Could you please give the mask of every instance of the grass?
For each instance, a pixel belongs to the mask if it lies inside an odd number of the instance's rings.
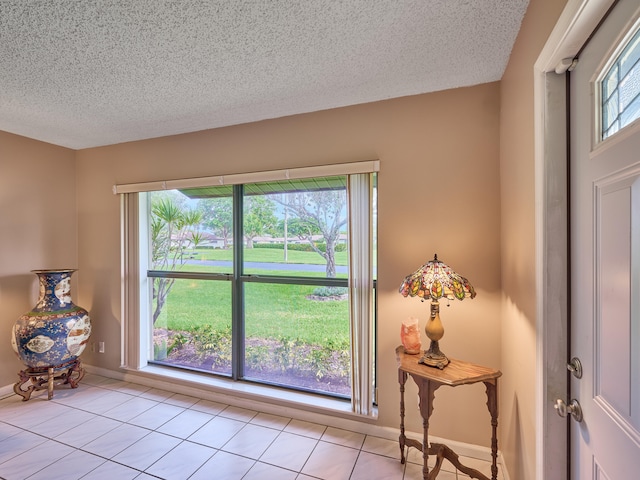
[[[324,346],[329,340],[349,341],[348,300],[328,301],[309,300],[307,296],[312,294],[316,287],[311,286],[252,283],[246,283],[245,288],[245,337],[267,338],[278,339],[282,338],[299,339],[305,343]],[[217,330],[225,330],[231,326],[231,281],[177,279],[160,316],[156,322],[156,328],[165,328],[176,331],[193,331],[205,325],[210,325]]]
[[[248,337],[276,338],[281,337],[296,339],[301,339],[304,343],[322,345],[330,339],[339,340],[348,340],[349,333],[348,300],[326,301],[311,300],[306,297],[314,292],[315,286],[254,284],[247,284],[245,293],[246,333]]]
[[[293,250],[289,250],[286,263],[284,260],[284,253],[282,249],[253,248],[244,250],[244,261],[249,262],[284,263],[321,265],[325,264],[325,260],[318,253]],[[197,249],[194,253],[197,260],[216,260],[233,261],[233,256],[232,249]],[[347,265],[347,252],[336,252],[335,257],[336,265]]]

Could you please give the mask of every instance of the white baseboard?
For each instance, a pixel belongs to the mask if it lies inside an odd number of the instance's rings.
[[[14,394],[13,385],[5,385],[7,386],[0,387],[0,399],[2,399]]]
[[[350,410],[348,402],[269,387],[234,383],[234,388],[229,388],[229,382],[216,380],[187,372],[170,370],[177,378],[167,379],[163,367],[152,367],[141,370],[122,370],[116,371],[90,365],[84,364],[86,372],[117,380],[125,381],[158,389],[267,413],[325,425],[396,441],[399,436],[399,428],[375,425],[376,417],[365,417],[353,414]],[[448,445],[459,455],[491,462],[491,450],[486,447],[430,436],[431,441]],[[0,387],[0,399],[14,394],[12,385]],[[498,452],[498,459],[504,480],[510,480],[503,461],[502,452]],[[422,432],[405,431],[407,437],[422,441]]]

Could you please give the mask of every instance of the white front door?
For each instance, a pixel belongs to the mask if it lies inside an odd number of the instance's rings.
[[[599,89],[597,78],[607,60],[613,56],[625,33],[632,30],[640,12],[638,0],[621,0],[581,53],[577,66],[570,74],[570,156],[571,344],[570,357],[578,357],[584,369],[582,379],[571,377],[571,396],[581,404],[583,415],[581,423],[570,419],[571,479],[627,480],[640,478],[640,121],[636,121],[604,141],[598,141]],[[633,68],[640,69],[640,60]]]

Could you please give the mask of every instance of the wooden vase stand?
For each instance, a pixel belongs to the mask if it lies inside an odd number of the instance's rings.
[[[84,377],[85,371],[79,358],[61,365],[44,367],[29,367],[25,370],[21,370],[18,374],[20,381],[15,384],[13,388],[14,392],[22,397],[24,402],[29,400],[34,391],[48,390],[48,400],[52,399],[55,386],[68,384],[72,388],[77,388],[79,382]],[[23,387],[29,381],[30,385]]]

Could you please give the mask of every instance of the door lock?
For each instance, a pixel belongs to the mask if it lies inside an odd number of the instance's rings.
[[[583,418],[582,410],[580,404],[576,399],[572,399],[568,405],[561,399],[559,397],[555,402],[554,408],[555,408],[559,416],[564,418],[568,416],[566,415],[571,415],[577,422],[581,422]]]
[[[567,365],[567,369],[572,373],[575,378],[581,379],[582,377],[583,371],[582,367],[581,362],[577,357],[573,357],[569,363]]]

